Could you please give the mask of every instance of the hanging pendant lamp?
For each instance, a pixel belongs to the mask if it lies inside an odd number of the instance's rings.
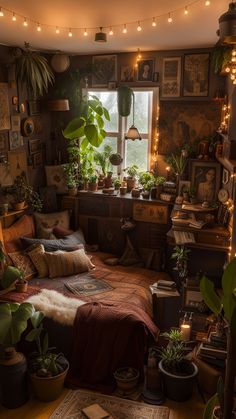
[[[129,129],[126,135],[125,134],[125,139],[129,139],[133,140],[133,141],[137,139],[140,140],[142,139],[140,134],[138,130],[135,126],[134,122],[135,104],[135,99],[134,94],[132,91],[133,105],[133,123]]]

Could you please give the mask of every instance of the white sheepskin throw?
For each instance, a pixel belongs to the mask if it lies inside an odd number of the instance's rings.
[[[34,306],[36,310],[42,311],[45,316],[54,320],[63,325],[73,325],[74,319],[76,314],[77,308],[86,303],[83,301],[78,299],[72,298],[67,297],[60,293],[54,290],[42,289],[39,293],[28,298],[26,302],[30,302]]]

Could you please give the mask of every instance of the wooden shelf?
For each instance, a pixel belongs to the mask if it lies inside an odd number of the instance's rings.
[[[0,215],[0,220],[3,219],[4,219],[8,217],[19,215],[23,213],[27,208],[28,207],[25,207],[21,210],[13,210],[9,211],[5,214],[4,215]]]

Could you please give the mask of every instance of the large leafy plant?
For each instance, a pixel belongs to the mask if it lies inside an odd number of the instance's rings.
[[[110,120],[109,111],[104,107],[103,107],[102,103],[96,96],[92,95],[88,98],[87,95],[84,95],[81,100],[78,109],[78,116],[73,119],[69,123],[63,132],[64,137],[70,141],[72,147],[77,147],[83,145],[84,149],[88,144],[90,144],[95,147],[99,147],[103,141],[106,135],[106,132],[104,128],[105,120]]]
[[[224,388],[224,399],[222,415],[223,419],[230,419],[232,416],[233,404],[234,382],[236,370],[236,359],[235,355],[236,351],[236,257],[227,265],[222,278],[222,286],[223,294],[219,294],[215,291],[213,282],[204,276],[201,281],[200,288],[205,302],[215,315],[221,318],[225,325],[225,329],[227,334],[227,358]],[[214,398],[210,400],[206,408],[204,419],[210,419],[212,416],[212,412],[215,404],[218,398],[214,396]]]
[[[105,177],[110,170],[111,172],[111,168],[110,157],[112,152],[112,148],[109,144],[105,145],[104,150],[100,152],[96,151],[95,151],[94,155],[94,159],[97,164],[101,167],[102,173]]]
[[[6,347],[16,345],[20,341],[22,333],[26,330],[27,326],[27,322],[31,317],[35,311],[33,306],[29,303],[24,303],[20,304],[14,303],[5,303],[0,305],[0,343]]]

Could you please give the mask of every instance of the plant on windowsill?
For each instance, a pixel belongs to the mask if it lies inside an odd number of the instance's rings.
[[[149,199],[152,187],[153,188],[155,184],[154,176],[153,179],[148,180],[147,182],[143,184],[142,198],[143,197],[145,199]]]
[[[179,332],[176,334],[169,333],[164,335],[172,342],[167,347],[160,350],[160,356],[161,360],[159,363],[159,368],[161,372],[163,377],[164,391],[165,395],[169,398],[176,401],[184,401],[189,399],[192,395],[193,387],[198,371],[198,369],[196,365],[188,359],[186,358],[184,345],[180,337],[181,333]]]
[[[73,196],[77,195],[77,191],[78,175],[78,170],[79,166],[77,162],[70,162],[62,165],[65,175],[67,187],[68,187],[68,194],[72,196]]]
[[[97,183],[98,176],[94,174],[92,175],[88,178],[88,190],[92,192],[96,192],[98,188],[98,181]]]
[[[166,181],[166,178],[162,176],[159,176],[155,177],[155,182],[156,194],[155,198],[158,199],[160,198],[160,194],[161,194],[163,190],[163,186]]]
[[[204,276],[201,281],[200,286],[200,290],[203,296],[205,302],[214,314],[224,322],[227,339],[227,356],[225,377],[224,384],[224,390],[223,403],[221,409],[222,419],[228,419],[235,418],[235,413],[233,412],[234,398],[234,383],[236,372],[236,359],[235,355],[236,351],[236,258],[233,258],[224,271],[222,278],[222,286],[223,294],[220,295],[215,291],[213,282]],[[209,401],[206,407],[204,415],[204,419],[211,419],[213,414],[214,408],[219,404],[217,395],[214,395]]]
[[[124,176],[126,177],[127,187],[127,192],[131,192],[131,191],[135,186],[136,182],[136,178],[138,175],[138,166],[136,165],[131,165],[124,169],[124,172],[127,173],[128,176]]]
[[[94,155],[94,161],[100,166],[102,173],[103,176],[106,177],[109,171],[110,173],[111,171],[111,167],[110,158],[112,151],[112,147],[108,144],[104,146],[104,150],[100,152],[95,150]]]

